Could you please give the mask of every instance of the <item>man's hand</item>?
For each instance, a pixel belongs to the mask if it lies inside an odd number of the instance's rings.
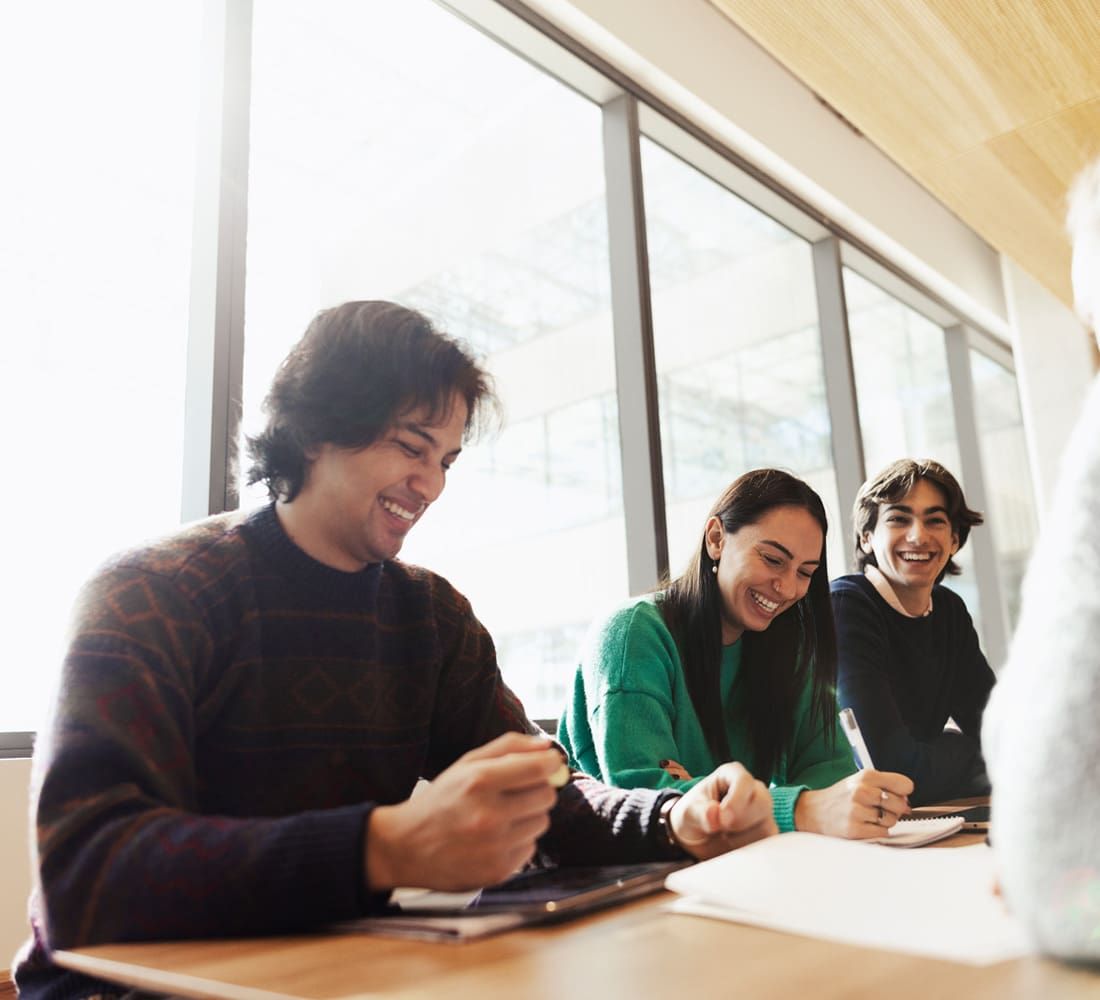
[[[740,763],[732,762],[722,765],[688,791],[672,808],[669,818],[673,836],[682,847],[700,861],[715,856],[778,832],[773,816],[771,796],[766,786],[754,778]]]
[[[896,822],[910,811],[908,797],[913,791],[913,782],[902,774],[864,769],[824,789],[802,791],[796,803],[794,817],[796,829],[853,839],[863,839],[884,836]]]
[[[379,806],[371,813],[366,836],[365,876],[370,891],[381,891],[405,885],[448,891],[460,891],[497,883],[511,875],[533,856],[536,841],[549,827],[548,813],[556,801],[556,790],[551,783],[562,766],[562,756],[546,738],[510,732],[464,755],[414,797],[394,806]]]

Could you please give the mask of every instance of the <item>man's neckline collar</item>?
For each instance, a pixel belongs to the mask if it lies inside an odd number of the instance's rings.
[[[919,618],[926,617],[932,613],[933,604],[931,593],[927,609],[922,614],[913,614],[904,607],[888,580],[878,567],[869,564],[864,567],[864,574],[887,604],[897,612],[908,618]]]

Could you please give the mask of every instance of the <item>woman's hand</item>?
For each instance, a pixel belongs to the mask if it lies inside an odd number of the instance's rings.
[[[796,829],[850,839],[866,839],[885,835],[896,822],[910,811],[908,799],[914,788],[913,782],[903,774],[866,769],[858,772],[824,789],[803,791],[796,802],[794,817]]]
[[[778,832],[773,816],[771,795],[766,786],[750,774],[740,763],[730,762],[720,766],[681,797],[672,809],[669,819],[673,835],[682,848],[698,859],[707,859]]]

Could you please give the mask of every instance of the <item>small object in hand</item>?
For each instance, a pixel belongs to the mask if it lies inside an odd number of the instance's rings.
[[[571,770],[567,764],[562,763],[559,767],[548,779],[552,787],[559,788],[564,787],[569,781],[571,777]]]

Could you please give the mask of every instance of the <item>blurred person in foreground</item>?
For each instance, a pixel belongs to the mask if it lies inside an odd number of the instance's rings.
[[[986,759],[993,786],[991,835],[1002,895],[1041,951],[1066,959],[1100,963],[1100,381],[1093,381],[1081,415],[1063,453],[1057,487],[1023,585],[1021,615],[1008,657],[987,709],[983,730]],[[1069,197],[1068,227],[1073,245],[1073,286],[1078,315],[1096,333],[1100,324],[1100,160],[1096,160],[1077,178]]]

